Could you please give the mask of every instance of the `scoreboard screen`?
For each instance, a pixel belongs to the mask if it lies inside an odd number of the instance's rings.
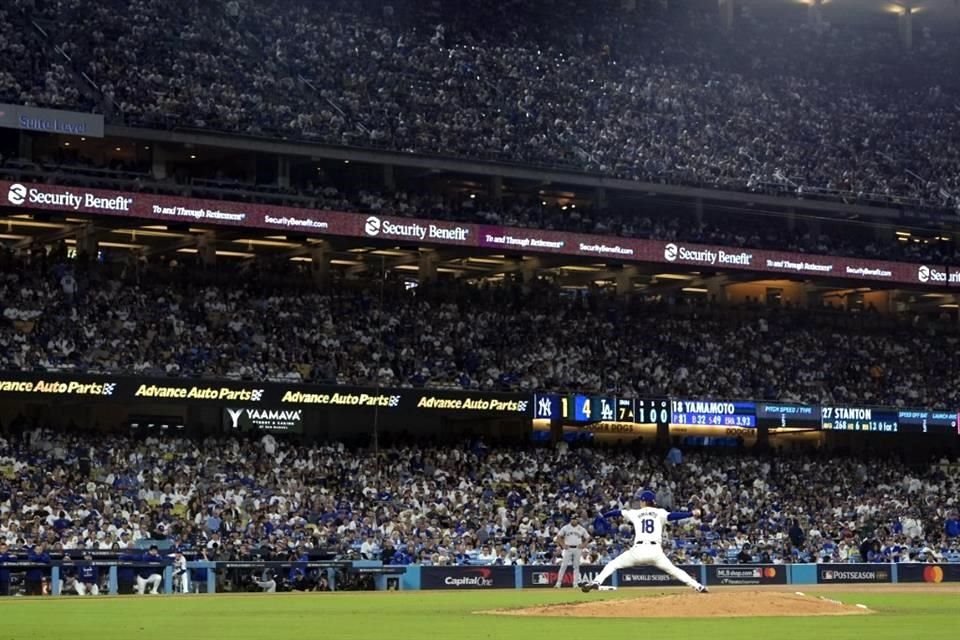
[[[898,433],[898,411],[894,409],[882,409],[866,407],[846,406],[823,406],[822,411],[822,429],[826,431],[849,431],[883,433]]]
[[[616,397],[574,394],[570,395],[542,394],[536,394],[534,400],[534,418],[538,419],[561,420],[584,423],[617,420],[620,412],[620,406]]]
[[[672,400],[671,405],[670,425],[689,425],[727,427],[753,428],[757,426],[756,404],[752,402],[732,402],[685,400]]]
[[[953,411],[936,411],[917,409],[901,409],[898,413],[899,432],[906,433],[954,434],[958,433],[958,413]]]
[[[819,430],[821,426],[821,407],[814,405],[808,405],[789,403],[773,403],[763,402],[756,405],[757,424],[771,428],[786,428]]]
[[[621,398],[581,394],[562,395],[558,394],[534,394],[534,419],[559,420],[580,423],[613,422],[644,424],[667,424],[670,417],[670,402],[663,398]]]
[[[669,424],[670,420],[670,401],[664,398],[640,398],[635,400],[636,414],[635,422],[641,423],[663,425]]]
[[[612,397],[573,395],[564,399],[564,418],[579,422],[614,421],[617,416],[617,400]]]

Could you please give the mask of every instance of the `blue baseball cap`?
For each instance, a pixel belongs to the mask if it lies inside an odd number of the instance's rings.
[[[649,489],[641,491],[638,495],[637,493],[636,499],[643,502],[654,503],[656,499],[655,493]]]

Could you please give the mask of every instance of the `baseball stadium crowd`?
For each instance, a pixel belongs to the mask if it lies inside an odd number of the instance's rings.
[[[122,551],[160,542],[190,556],[212,560],[296,559],[315,550],[395,564],[551,564],[557,559],[556,530],[577,515],[594,536],[583,548],[584,561],[605,562],[633,540],[629,526],[598,515],[628,502],[642,482],[654,489],[665,508],[700,507],[704,516],[679,523],[670,530],[672,559],[680,563],[960,561],[960,521],[957,514],[960,479],[956,466],[940,463],[912,470],[893,459],[862,460],[811,455],[683,454],[676,465],[655,453],[627,449],[603,450],[586,447],[490,447],[478,438],[451,448],[407,443],[378,450],[346,448],[343,444],[299,445],[266,435],[260,441],[210,437],[201,441],[175,437],[141,437],[55,432],[18,419],[0,435],[0,542],[19,555],[39,544],[52,553],[83,550]]]
[[[675,295],[618,297],[606,291],[570,292],[541,279],[524,284],[479,285],[442,280],[410,288],[406,282],[392,279],[381,286],[373,279],[334,281],[324,290],[297,278],[284,261],[277,273],[266,260],[204,270],[189,255],[152,263],[131,258],[119,263],[80,263],[54,253],[27,260],[0,252],[0,369],[149,375],[492,390],[570,390],[715,398],[744,398],[953,408],[960,405],[960,374],[954,356],[958,337],[956,323],[920,315],[904,317],[870,312],[849,313],[831,307],[800,309],[758,303],[731,305],[695,302]]]
[[[730,34],[717,27],[716,3],[672,3],[665,9],[654,0],[639,0],[637,11],[624,13],[619,2],[575,3],[476,2],[450,15],[428,13],[436,4],[327,2],[321,12],[306,2],[111,0],[92,5],[81,0],[10,0],[0,12],[0,101],[87,109],[92,101],[114,121],[149,127],[189,127],[561,167],[641,180],[899,206],[956,209],[960,192],[960,149],[956,144],[957,82],[950,63],[956,56],[955,38],[918,15],[913,51],[902,56],[893,19],[875,25],[807,24],[803,13],[758,17],[743,7]]]
[[[287,188],[256,185],[225,177],[207,179],[182,176],[161,181],[154,180],[143,166],[132,170],[101,170],[86,159],[37,161],[0,158],[0,178],[86,187],[280,205],[305,208],[529,228],[613,236],[721,245],[725,246],[945,265],[960,265],[960,250],[941,226],[910,224],[911,236],[897,236],[888,229],[878,235],[875,228],[864,223],[797,216],[791,228],[783,218],[764,215],[711,213],[698,221],[690,210],[673,210],[658,201],[609,202],[600,209],[589,202],[547,201],[537,196],[509,196],[495,200],[482,193],[463,191],[447,194],[437,190],[422,192],[400,189],[385,191],[337,188],[329,178],[302,180]]]

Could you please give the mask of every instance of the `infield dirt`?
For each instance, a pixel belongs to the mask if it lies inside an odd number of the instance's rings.
[[[505,609],[481,612],[487,614],[526,616],[621,618],[754,617],[860,615],[874,613],[868,609],[859,607],[852,603],[843,603],[820,596],[762,590],[752,591],[737,590],[704,594],[688,593],[641,597],[632,599],[607,600],[532,607],[520,609]]]

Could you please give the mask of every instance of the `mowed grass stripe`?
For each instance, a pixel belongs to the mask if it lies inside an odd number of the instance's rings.
[[[603,599],[648,597],[650,606],[656,607],[656,591],[634,590],[585,595],[572,590],[305,594],[245,595],[79,599],[0,599],[0,640],[109,640],[114,638],[125,640],[193,640],[265,638],[276,640],[330,637],[361,640],[390,638],[401,640],[551,640],[619,634],[674,637],[702,636],[715,640],[768,637],[783,640],[879,640],[907,638],[955,640],[960,617],[957,594],[859,592],[852,590],[824,595],[848,603],[861,603],[879,612],[875,615],[848,617],[696,619],[696,609],[689,612],[690,619],[629,619],[565,618],[474,615],[476,611]]]

